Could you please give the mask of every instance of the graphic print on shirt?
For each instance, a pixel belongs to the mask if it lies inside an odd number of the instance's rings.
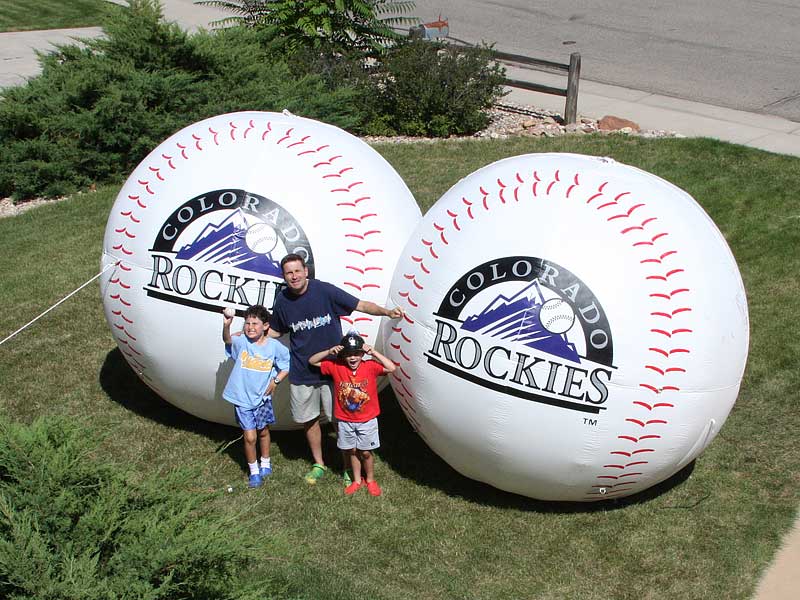
[[[289,326],[294,334],[299,331],[303,331],[323,327],[331,323],[332,319],[331,315],[328,313],[321,316],[317,316],[310,319],[304,319],[290,324]]]
[[[243,369],[262,372],[270,372],[273,367],[273,358],[265,359],[258,356],[249,354],[245,348],[240,355],[241,366]]]
[[[361,411],[370,398],[367,392],[367,380],[355,381],[340,381],[337,388],[336,393],[337,400],[342,408],[346,411],[352,413]]]

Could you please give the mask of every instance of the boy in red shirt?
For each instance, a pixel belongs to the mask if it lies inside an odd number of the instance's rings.
[[[381,490],[374,476],[374,458],[371,451],[379,447],[379,439],[377,418],[380,412],[377,385],[378,376],[395,371],[395,364],[370,346],[358,334],[350,333],[343,337],[340,344],[312,355],[309,359],[309,363],[320,368],[322,374],[333,377],[333,411],[338,429],[338,447],[349,456],[353,475],[352,483],[345,488],[345,494],[352,495],[364,485],[372,496],[380,496]],[[373,360],[363,360],[365,354],[369,355]]]

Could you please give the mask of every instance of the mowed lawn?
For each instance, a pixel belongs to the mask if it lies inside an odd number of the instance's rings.
[[[99,26],[104,16],[108,11],[116,8],[112,3],[104,0],[3,0],[0,4],[0,32],[56,29]]]
[[[246,491],[238,430],[201,421],[166,404],[142,385],[118,352],[104,319],[96,282],[0,347],[0,410],[16,421],[28,422],[44,414],[83,422],[110,458],[142,475],[182,464],[194,469],[196,489],[215,490],[220,518],[249,521],[263,559],[264,597],[369,599],[514,598],[571,599],[750,599],[759,578],[791,524],[800,496],[800,457],[797,451],[800,332],[797,310],[800,234],[800,160],[709,140],[648,140],[615,136],[575,137],[539,140],[527,138],[376,146],[406,180],[424,211],[460,178],[500,158],[531,152],[571,152],[607,156],[661,176],[692,194],[721,228],[739,264],[747,288],[751,323],[750,358],[739,398],[720,434],[699,459],[671,480],[634,498],[599,504],[544,503],[502,492],[460,476],[430,451],[405,421],[390,390],[383,393],[382,443],[376,468],[385,495],[345,498],[335,476],[311,488],[300,479],[310,464],[302,433],[278,432],[273,435],[274,478],[260,490]],[[117,190],[107,187],[0,222],[0,340],[98,272],[105,222]]]

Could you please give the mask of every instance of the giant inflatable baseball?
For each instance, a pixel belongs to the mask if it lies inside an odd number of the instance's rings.
[[[400,252],[421,215],[408,188],[390,165],[365,143],[338,128],[288,114],[242,112],[214,117],[183,129],[159,145],[132,173],[113,204],[104,239],[102,294],[106,317],[123,356],[144,382],[166,400],[193,415],[216,422],[234,424],[232,407],[219,398],[230,370],[221,340],[222,310],[227,306],[241,311],[252,303],[271,307],[277,288],[283,283],[279,262],[289,252],[304,255],[312,275],[338,285],[362,299],[385,305],[391,276]],[[379,348],[379,319],[356,313],[343,324],[343,329],[355,328]],[[278,429],[294,427],[288,409],[288,389],[281,387],[274,400]]]
[[[746,362],[749,332],[745,292],[735,260],[715,224],[688,194],[660,178],[609,159],[563,154],[544,154],[513,157],[484,167],[456,184],[430,209],[410,238],[398,262],[391,286],[390,301],[405,308],[406,319],[384,324],[386,352],[399,366],[390,381],[406,416],[429,446],[460,473],[501,489],[544,500],[589,501],[632,495],[668,478],[700,454],[720,430],[735,401]]]

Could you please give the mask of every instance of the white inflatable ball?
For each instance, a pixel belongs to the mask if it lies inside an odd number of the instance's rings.
[[[118,196],[109,217],[104,240],[102,295],[106,317],[123,356],[144,382],[168,402],[202,419],[234,425],[233,408],[220,397],[233,363],[226,359],[221,338],[223,308],[235,308],[240,316],[249,304],[262,304],[271,309],[276,292],[283,283],[279,262],[288,252],[304,255],[312,275],[337,285],[359,298],[385,305],[391,276],[399,253],[421,216],[412,194],[392,167],[364,142],[338,128],[286,113],[242,112],[214,117],[183,129],[158,146],[131,174]],[[355,328],[380,349],[379,318],[356,313],[343,321],[343,329]],[[294,427],[288,408],[288,386],[280,386],[274,400],[278,429]],[[236,318],[232,328],[241,329],[242,319]]]
[[[745,291],[734,259],[717,227],[689,195],[660,178],[609,159],[563,154],[545,154],[511,157],[478,170],[455,185],[425,215],[403,251],[392,282],[390,300],[406,309],[404,321],[385,323],[387,353],[399,366],[390,382],[409,421],[429,446],[460,473],[504,490],[543,500],[588,501],[628,496],[664,480],[698,456],[720,430],[736,398],[746,362],[749,331]]]

